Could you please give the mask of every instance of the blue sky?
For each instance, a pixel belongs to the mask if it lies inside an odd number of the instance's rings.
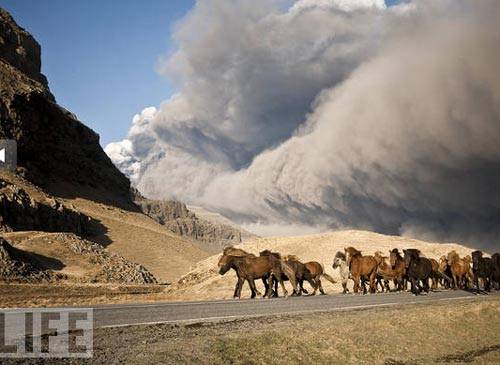
[[[14,17],[17,23],[34,35],[42,47],[42,71],[48,78],[50,87],[58,102],[74,113],[86,124],[101,135],[101,145],[124,138],[130,126],[133,115],[150,106],[156,106],[175,91],[166,79],[157,74],[155,67],[158,58],[172,52],[173,46],[170,36],[172,28],[194,5],[195,0],[150,0],[146,2],[137,0],[0,0],[0,6],[8,10]],[[392,5],[400,0],[385,0]]]
[[[130,126],[133,115],[139,112],[145,107],[159,104],[174,92],[166,79],[157,74],[155,67],[158,58],[169,53],[173,46],[169,37],[176,20],[181,19],[193,5],[195,0],[151,0],[145,1],[122,0],[118,1],[88,0],[83,1],[61,0],[0,0],[0,6],[9,11],[20,25],[31,33],[42,46],[42,72],[49,78],[49,85],[58,102],[76,114],[82,121],[100,134],[102,145],[121,139],[125,136]]]

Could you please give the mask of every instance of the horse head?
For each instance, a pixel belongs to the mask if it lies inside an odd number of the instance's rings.
[[[404,255],[405,267],[408,268],[413,261],[418,260],[418,259],[420,256],[420,251],[416,249],[406,249],[404,250],[403,251]]]
[[[339,251],[338,251],[335,256],[333,261],[332,268],[335,269],[342,266],[344,264],[346,264],[346,258],[345,254]]]
[[[378,265],[379,265],[383,262],[386,257],[384,257],[381,251],[377,251],[374,253],[374,257]]]
[[[448,267],[448,262],[447,257],[443,255],[443,256],[440,257],[439,262],[439,271],[441,272],[445,272]]]
[[[401,259],[401,256],[397,248],[393,248],[395,249],[389,251],[390,256],[389,256],[391,268],[394,270],[394,268],[395,270],[397,265],[398,259]]]
[[[447,260],[449,264],[449,265],[453,265],[453,264],[458,262],[460,259],[459,255],[453,250],[454,251],[450,251],[447,256]]]
[[[223,254],[219,259],[218,263],[219,273],[221,275],[223,275],[231,268],[232,260],[234,257],[234,256]]]
[[[347,264],[350,267],[352,260],[354,257],[358,257],[361,256],[361,251],[359,251],[353,247],[346,247],[348,248],[344,248],[346,259]]]
[[[235,248],[232,246],[228,246],[223,249],[223,255],[219,258],[218,265],[220,275],[224,275],[230,269],[235,258],[250,257],[254,257],[256,256],[241,249]]]

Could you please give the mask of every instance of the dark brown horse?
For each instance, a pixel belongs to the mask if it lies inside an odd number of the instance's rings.
[[[500,253],[496,253],[492,255],[493,269],[493,282],[496,286],[496,290],[500,290]]]
[[[226,247],[223,251],[223,255],[219,258],[218,266],[220,275],[223,275],[231,269],[235,270],[238,278],[234,293],[234,298],[241,298],[241,291],[245,280],[248,281],[252,293],[251,298],[255,298],[255,296],[260,294],[256,288],[254,279],[262,279],[266,288],[266,292],[264,296],[270,297],[272,293],[271,284],[271,280],[272,276],[277,277],[285,294],[287,293],[286,289],[281,278],[282,274],[280,261],[272,256],[262,256],[258,257],[243,250],[230,247]]]
[[[421,257],[420,251],[416,249],[407,249],[403,251],[407,276],[411,283],[411,290],[414,295],[418,295],[421,291],[420,282],[423,282],[423,291],[429,292],[429,279],[432,273],[432,265],[430,260],[424,257]]]
[[[354,283],[353,289],[354,293],[358,293],[361,285],[362,285],[362,279],[365,278],[369,279],[370,291],[371,293],[375,293],[376,289],[375,282],[377,274],[377,269],[378,265],[377,262],[373,256],[363,256],[362,253],[353,247],[346,247],[345,252],[346,260],[351,274],[351,278]]]
[[[489,292],[491,289],[491,284],[493,280],[494,272],[493,261],[491,258],[483,257],[483,253],[480,251],[473,251],[471,255],[472,255],[472,262],[473,280],[476,287],[476,293],[480,293],[479,283],[479,279],[483,280],[484,290]]]

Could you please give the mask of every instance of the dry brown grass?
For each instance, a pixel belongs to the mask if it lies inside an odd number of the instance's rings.
[[[102,329],[95,330],[93,363],[176,364],[390,364],[453,364],[466,362],[473,364],[500,364],[500,301],[497,296],[458,302],[452,301],[429,305],[409,305],[400,307],[282,317],[273,317],[214,324],[183,326],[163,325]]]
[[[71,306],[90,306],[100,304],[114,304],[130,302],[142,302],[140,303],[152,302],[164,299],[164,291],[165,287],[161,285],[126,285],[104,284],[62,284],[0,284],[0,308],[50,307]]]
[[[138,263],[144,266],[149,270],[162,282],[171,282],[176,280],[182,275],[189,271],[192,265],[201,260],[208,257],[208,253],[182,237],[173,233],[144,214],[80,198],[74,199],[63,199],[68,206],[72,205],[78,210],[98,221],[100,233],[90,239],[106,246],[109,250],[118,254],[132,262]],[[15,175],[6,171],[0,171],[0,178],[15,184],[28,192],[31,197],[37,201],[42,202],[50,197],[44,191]],[[30,245],[34,248],[37,244],[36,239],[32,239]],[[79,270],[75,266],[73,270]]]

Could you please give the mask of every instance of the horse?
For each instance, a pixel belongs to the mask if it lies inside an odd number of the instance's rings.
[[[406,273],[406,268],[405,261],[403,257],[399,252],[398,248],[394,248],[389,251],[389,263],[391,264],[391,268],[394,274],[394,283],[398,291],[402,291],[405,289]]]
[[[500,290],[500,253],[496,253],[492,255],[492,261],[493,269],[492,267],[493,275],[493,282],[496,283],[496,290]]]
[[[300,262],[290,262],[283,258],[279,253],[268,250],[264,250],[259,253],[260,256],[272,257],[280,261],[282,273],[281,274],[281,281],[288,281],[292,284],[293,290],[293,295],[300,295],[302,291],[302,284],[298,278],[303,276],[303,270],[306,270]],[[278,286],[278,278],[273,277],[272,281],[274,285],[273,296],[277,297],[278,295],[277,284]],[[297,289],[297,284],[300,283],[300,289]],[[271,290],[273,287],[271,285]]]
[[[307,269],[304,273],[304,279],[308,281],[311,285],[313,287],[313,291],[310,295],[315,295],[318,288],[322,296],[326,294],[323,289],[321,281],[321,278],[324,278],[329,281],[333,284],[337,283],[330,275],[324,272],[323,265],[314,261],[304,263],[306,269]]]
[[[260,256],[258,257],[243,250],[229,246],[224,249],[223,253],[218,262],[219,274],[223,275],[231,269],[235,270],[238,278],[233,297],[236,298],[241,298],[241,291],[245,280],[248,281],[252,294],[250,298],[255,298],[256,295],[262,295],[256,288],[254,280],[261,278],[264,283],[266,291],[263,297],[271,297],[272,293],[272,274],[279,280],[286,297],[287,292],[281,279],[282,271],[280,261],[272,256]]]
[[[345,294],[349,292],[349,289],[347,288],[347,284],[349,277],[349,267],[347,264],[346,257],[344,253],[340,251],[338,251],[335,256],[332,265],[332,267],[335,271],[338,267],[340,275],[343,291],[342,293]]]
[[[363,256],[362,253],[353,247],[348,247],[344,249],[346,258],[346,261],[350,271],[351,277],[354,283],[354,287],[353,289],[354,293],[358,293],[360,286],[363,277],[368,278],[370,286],[370,292],[375,293],[376,289],[375,282],[377,274],[377,262],[373,256]]]
[[[419,281],[423,281],[423,290],[429,293],[429,278],[432,272],[432,265],[430,260],[424,257],[420,257],[420,251],[416,249],[408,249],[404,250],[403,249],[406,272],[408,277],[411,282],[411,290],[414,295],[419,295],[421,290],[420,288]]]
[[[491,284],[493,277],[493,262],[491,258],[487,258],[483,257],[483,253],[477,250],[472,252],[472,267],[474,282],[476,286],[476,292],[478,295],[480,291],[479,286],[479,279],[483,279],[484,290],[489,292]]]
[[[308,295],[308,291],[303,287],[303,283],[305,279],[307,271],[308,271],[305,265],[301,262],[297,256],[293,255],[286,255],[282,257],[283,264],[290,268],[294,273],[295,278],[298,284],[298,289],[296,286],[292,295],[293,296],[299,296],[303,293]]]
[[[467,289],[467,282],[470,270],[470,266],[471,260],[469,257],[461,258],[459,256],[455,251],[450,251],[447,256],[447,260],[452,276],[454,286],[453,287],[454,289],[461,288]]]

